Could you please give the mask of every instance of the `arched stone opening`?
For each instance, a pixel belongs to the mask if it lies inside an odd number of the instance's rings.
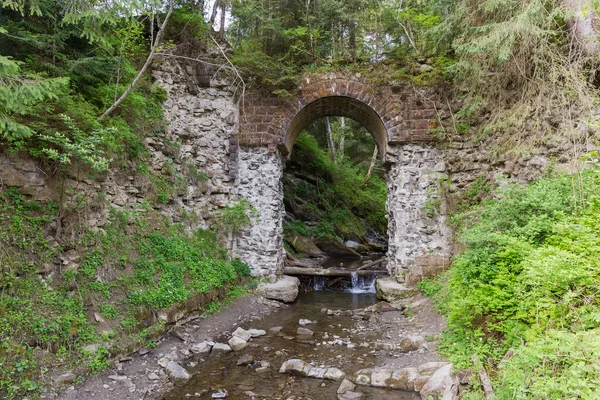
[[[369,106],[363,102],[353,98],[345,96],[328,96],[316,100],[303,107],[294,117],[291,121],[285,133],[283,152],[287,155],[291,154],[295,142],[302,130],[312,122],[325,117],[331,117],[335,116],[351,118],[365,127],[372,135],[377,145],[381,159],[384,161],[387,150],[387,143],[388,139],[387,130],[380,116]]]
[[[370,84],[367,79],[356,74],[350,76],[344,71],[317,77],[306,77],[302,79],[296,95],[288,98],[277,98],[258,91],[249,95],[240,108],[235,171],[234,196],[248,199],[258,212],[258,216],[251,227],[238,232],[234,254],[249,264],[255,276],[275,275],[283,273],[285,254],[283,244],[283,220],[284,214],[282,177],[286,159],[291,153],[293,146],[301,131],[314,120],[329,116],[343,116],[361,123],[373,136],[386,169],[388,232],[388,272],[400,281],[416,279],[427,275],[440,264],[445,265],[451,253],[451,233],[446,223],[447,217],[441,184],[447,177],[443,151],[436,146],[431,130],[437,127],[436,116],[436,93],[434,89],[416,89],[410,86],[393,89]]]

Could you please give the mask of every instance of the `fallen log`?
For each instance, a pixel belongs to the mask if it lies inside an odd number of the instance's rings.
[[[385,260],[385,258],[383,258],[370,262],[366,263],[357,269],[357,271],[364,270],[368,268],[370,268],[383,263]]]
[[[487,372],[477,356],[478,355],[472,355],[472,360],[476,368],[479,368],[479,371],[478,371],[486,399],[489,400],[494,399],[494,394],[492,384]]]
[[[288,266],[289,267],[284,267],[283,272],[286,275],[297,275],[318,276],[341,277],[351,277],[354,272],[358,276],[370,276],[383,273],[382,271],[368,270],[363,270],[359,271],[346,269],[332,268],[327,269],[315,268],[298,267]]]

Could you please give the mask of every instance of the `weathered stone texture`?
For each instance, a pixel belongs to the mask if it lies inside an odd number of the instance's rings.
[[[388,189],[388,197],[387,201],[389,246],[388,253],[388,271],[402,282],[418,257],[437,256],[449,258],[452,252],[452,237],[450,228],[446,224],[447,219],[444,200],[439,191],[439,180],[447,177],[443,155],[433,144],[419,143],[392,146],[390,152],[395,158],[389,160],[390,167],[387,173]]]
[[[266,148],[253,148],[247,149],[241,148],[238,153],[237,167],[238,171],[237,178],[235,182],[235,194],[240,198],[246,198],[255,208],[258,214],[250,227],[242,229],[237,235],[235,248],[233,249],[234,255],[248,263],[251,268],[253,275],[269,275],[279,273],[283,266],[284,254],[283,241],[283,217],[284,213],[283,198],[283,186],[282,182],[283,166],[279,153],[270,151]]]
[[[164,142],[151,139],[146,142],[152,151],[152,168],[159,171],[167,159],[171,159],[176,170],[180,172],[192,164],[199,172],[208,174],[208,181],[189,185],[177,202],[187,211],[196,211],[200,218],[199,225],[204,228],[210,227],[215,211],[234,200],[232,196],[235,169],[235,142],[232,138],[236,127],[238,112],[233,96],[222,82],[211,81],[196,72],[198,67],[193,68],[180,63],[166,60],[161,64],[156,66],[153,71],[153,76],[167,91],[168,97],[163,106],[165,118],[167,122],[166,133],[167,143],[172,142],[179,150],[168,149]]]

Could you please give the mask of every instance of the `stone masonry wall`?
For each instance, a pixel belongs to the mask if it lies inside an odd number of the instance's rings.
[[[236,128],[238,114],[237,105],[228,89],[227,83],[212,79],[198,74],[197,66],[192,66],[177,62],[165,62],[154,67],[153,76],[167,91],[168,97],[163,106],[166,123],[166,139],[180,149],[178,154],[165,154],[164,144],[151,138],[147,139],[147,143],[152,150],[152,167],[159,172],[167,157],[173,157],[176,169],[180,170],[192,164],[199,172],[208,174],[208,181],[189,186],[186,191],[177,201],[182,208],[189,212],[196,212],[199,217],[199,227],[208,228],[212,225],[214,212],[234,200],[232,196],[235,172],[236,155],[233,134]]]
[[[387,202],[389,247],[388,252],[388,271],[400,281],[414,281],[428,274],[429,265],[436,268],[446,265],[452,253],[452,233],[446,224],[447,220],[445,202],[439,190],[439,181],[448,177],[443,154],[431,143],[413,143],[393,146],[389,151],[394,157],[387,172],[388,192]]]
[[[237,234],[234,250],[235,255],[249,264],[254,275],[270,275],[279,273],[282,269],[285,252],[283,246],[283,217],[284,213],[283,198],[283,164],[279,153],[270,151],[266,148],[252,148],[250,149],[240,149],[238,153],[238,176],[235,183],[235,194],[240,198],[245,198],[255,207],[258,214],[252,226],[243,230]]]

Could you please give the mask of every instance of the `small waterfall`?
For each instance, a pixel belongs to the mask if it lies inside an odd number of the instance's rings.
[[[359,284],[359,279],[358,275],[356,271],[352,271],[351,274],[351,288],[352,290],[356,289]]]
[[[322,290],[325,288],[325,278],[321,276],[315,276],[314,279],[314,284],[313,288],[315,291]]]
[[[351,274],[351,287],[347,289],[347,292],[358,294],[363,293],[376,293],[375,285],[376,275],[368,276],[359,276],[354,270]]]

